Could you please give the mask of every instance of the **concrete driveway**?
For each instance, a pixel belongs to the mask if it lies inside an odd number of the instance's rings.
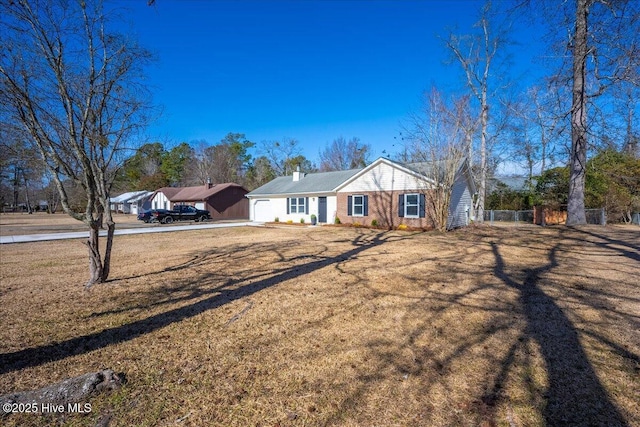
[[[182,231],[189,230],[251,226],[261,226],[265,223],[253,222],[229,222],[227,223],[195,224],[195,225],[159,225],[141,228],[137,228],[115,229],[115,235],[123,235]],[[55,233],[6,236],[0,236],[0,244],[22,243],[42,241],[70,239],[88,238],[88,230],[81,232]],[[106,236],[106,231],[101,231],[99,236]]]

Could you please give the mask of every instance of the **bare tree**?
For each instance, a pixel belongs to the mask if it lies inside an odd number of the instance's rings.
[[[347,141],[343,136],[337,138],[320,153],[320,171],[335,171],[352,169],[364,167],[369,163],[369,156],[371,149],[370,145],[366,144],[361,144],[359,138],[354,137]]]
[[[629,84],[626,84],[619,88],[615,92],[615,97],[617,101],[617,105],[616,112],[618,116],[623,117],[624,121],[624,133],[622,147],[622,151],[636,157],[640,157],[640,132],[637,114],[638,110],[638,100],[640,97],[640,87]]]
[[[195,157],[193,179],[201,184],[206,183],[209,179],[216,183],[235,182],[241,184],[245,184],[247,179],[246,175],[252,165],[251,156],[248,151],[256,144],[246,139],[244,134],[238,133],[228,133],[218,144],[209,146],[205,141],[198,141],[196,150],[193,151]]]
[[[5,180],[10,181],[13,188],[12,206],[15,210],[18,206],[20,197],[20,204],[24,203],[27,212],[32,213],[35,207],[31,197],[37,189],[43,178],[44,174],[43,168],[38,158],[37,152],[23,139],[21,134],[13,132],[11,128],[3,127],[0,131],[0,149],[2,152],[2,160],[5,170]]]
[[[285,176],[294,171],[297,166],[301,166],[306,172],[311,172],[313,168],[311,162],[304,157],[300,152],[300,146],[297,139],[284,137],[279,141],[264,141],[262,144],[262,151],[265,157],[271,162],[271,166],[278,176]]]
[[[465,75],[467,86],[479,106],[480,144],[480,153],[479,178],[476,220],[483,222],[487,177],[489,167],[488,160],[489,120],[491,73],[494,61],[507,42],[504,32],[498,31],[491,25],[491,3],[487,2],[483,8],[480,19],[476,25],[480,29],[480,33],[476,35],[464,36],[450,35],[446,44],[462,67]],[[465,138],[467,145],[467,152],[471,151],[471,131],[474,120],[469,120],[465,126],[466,130]]]
[[[531,111],[528,104],[524,102],[516,102],[509,105],[510,115],[510,133],[512,141],[513,152],[514,158],[518,161],[523,163],[527,170],[529,182],[534,174],[534,168],[539,160],[539,147],[533,139],[529,125],[530,115]]]
[[[211,176],[213,168],[213,163],[207,153],[209,146],[206,140],[200,140],[196,141],[192,141],[191,145],[195,146],[195,158],[193,174],[194,175],[193,179],[195,184],[205,184]]]
[[[559,138],[558,134],[562,129],[561,122],[562,116],[554,104],[554,91],[544,92],[538,87],[534,86],[525,92],[520,94],[515,101],[507,103],[505,107],[508,111],[509,134],[511,141],[509,145],[512,158],[526,166],[529,180],[535,175],[543,173],[547,168],[548,164],[555,162],[556,142]]]
[[[537,134],[538,144],[540,148],[540,167],[539,174],[543,174],[549,165],[555,163],[555,156],[558,148],[556,143],[559,139],[560,135],[566,128],[562,125],[562,116],[557,99],[557,94],[552,86],[547,92],[542,92],[539,88],[534,86],[527,91],[528,105],[532,111],[529,117],[529,122],[533,127],[533,133]]]
[[[145,123],[147,107],[141,67],[151,59],[150,54],[128,38],[109,29],[109,17],[99,0],[53,0],[49,1],[16,0],[1,2],[0,11],[2,30],[0,73],[1,118],[3,125],[15,128],[36,147],[58,190],[62,207],[67,214],[85,223],[89,229],[88,247],[90,263],[90,275],[86,286],[106,281],[109,275],[115,223],[109,208],[110,191],[125,142]],[[83,211],[72,210],[65,180],[83,189],[86,200]],[[99,231],[104,222],[108,228],[104,257],[100,253]]]
[[[571,152],[569,164],[570,174],[567,214],[567,225],[586,224],[585,205],[585,185],[588,142],[588,106],[589,100],[600,96],[610,87],[632,79],[637,79],[637,69],[640,65],[637,34],[639,29],[640,7],[636,1],[601,2],[594,0],[576,0],[574,27],[570,43],[572,56]]]
[[[570,168],[567,225],[586,224],[585,205],[585,181],[588,150],[596,144],[598,135],[609,145],[611,132],[611,120],[596,120],[597,116],[610,109],[611,89],[628,84],[637,86],[640,82],[638,71],[640,64],[640,53],[637,36],[640,31],[640,2],[633,0],[606,1],[602,0],[575,0],[561,3],[545,0],[529,0],[532,13],[541,17],[550,29],[547,39],[559,58],[558,70],[552,78],[561,90],[566,87],[571,89],[570,106],[565,107],[570,117],[571,141],[568,164]]]
[[[467,152],[465,137],[465,125],[469,119],[469,97],[464,97],[447,103],[436,88],[432,88],[431,92],[426,95],[423,111],[410,117],[410,126],[406,132],[407,137],[411,142],[411,158],[413,162],[417,163],[414,167],[427,177],[423,189],[429,196],[424,198],[428,204],[427,214],[436,229],[443,231],[449,228],[450,222],[450,209],[452,192],[461,168],[469,167],[466,160]]]

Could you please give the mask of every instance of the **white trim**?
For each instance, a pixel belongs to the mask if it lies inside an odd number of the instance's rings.
[[[303,214],[303,216],[307,210],[308,212],[308,208],[306,204],[306,197],[288,197],[287,199],[289,214]],[[296,202],[295,204],[296,210],[294,213],[293,208],[294,207],[292,201],[295,200]],[[300,207],[302,207],[302,211],[300,211]],[[300,203],[300,200],[302,200],[302,203]]]
[[[303,196],[308,197],[331,196],[335,196],[335,191],[326,191],[322,192],[303,192],[281,193],[259,194],[247,194],[244,196],[250,199],[254,198],[256,199],[265,198],[286,197]]]
[[[352,216],[357,217],[364,217],[365,203],[365,196],[361,194],[353,194],[355,195],[351,195],[352,204],[351,208]],[[362,201],[361,202],[361,203],[357,205],[361,207],[361,212],[363,213],[358,214],[355,212],[356,202],[355,204],[355,199],[356,197],[360,197]]]
[[[420,193],[405,193],[403,194],[404,200],[404,218],[411,218],[413,219],[420,218]],[[407,208],[411,206],[412,207],[416,206],[416,214],[414,215],[409,215],[407,212]],[[417,200],[415,204],[408,205],[408,196],[416,196]]]

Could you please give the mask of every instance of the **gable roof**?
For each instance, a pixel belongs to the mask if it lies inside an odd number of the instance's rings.
[[[337,187],[345,181],[360,171],[362,169],[352,169],[350,170],[313,173],[306,174],[299,181],[293,181],[293,176],[288,176],[278,177],[245,195],[249,197],[293,194],[304,194],[327,193],[334,192]]]
[[[394,161],[387,158],[381,157],[376,160],[346,180],[337,187],[336,191],[344,187],[377,166],[383,163],[400,170],[422,180],[433,181],[431,177],[434,170],[441,171],[445,164],[444,161],[403,163]],[[462,159],[458,167],[457,174],[464,173],[471,189],[472,194],[476,192],[475,184],[471,177],[466,159]]]
[[[110,198],[110,203],[119,203],[134,202],[144,198],[151,195],[153,193],[148,191],[143,190],[141,191],[137,191],[124,193],[118,196]]]
[[[243,187],[238,184],[232,183],[223,183],[219,184],[213,184],[209,189],[208,185],[204,185],[187,187],[164,187],[159,189],[154,192],[154,196],[161,191],[171,202],[188,202],[203,201],[230,187],[236,187],[246,191]]]
[[[351,183],[371,170],[381,164],[386,164],[397,169],[399,169],[408,174],[420,179],[425,179],[425,175],[411,168],[406,166],[410,164],[404,164],[388,159],[389,158],[380,157],[370,164],[364,168],[359,170],[353,175],[344,181],[336,187],[336,191],[337,191]]]
[[[306,175],[298,181],[294,181],[292,176],[279,177],[250,192],[245,196],[250,197],[303,194],[330,193],[335,192],[344,187],[380,164],[384,163],[403,171],[420,179],[428,179],[434,167],[440,167],[440,162],[426,162],[404,163],[397,162],[384,157],[380,157],[364,168],[339,171],[312,173]],[[463,172],[467,177],[473,193],[475,192],[475,185],[469,174],[466,160],[461,160],[457,173]]]

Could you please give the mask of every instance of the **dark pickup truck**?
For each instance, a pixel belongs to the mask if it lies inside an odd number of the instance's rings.
[[[189,205],[175,205],[173,210],[156,209],[149,211],[148,219],[142,218],[140,214],[137,218],[146,222],[158,222],[166,224],[172,223],[174,221],[185,221],[187,220],[203,222],[211,219],[211,216],[209,212],[205,210],[201,210]]]

